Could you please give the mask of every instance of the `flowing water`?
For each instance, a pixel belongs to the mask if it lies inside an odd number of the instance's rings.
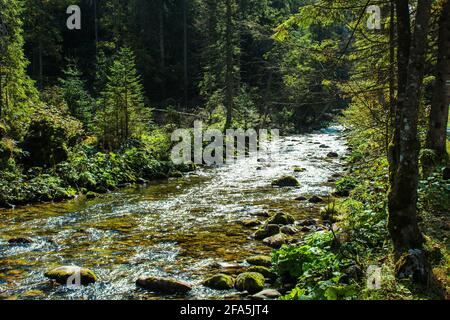
[[[257,254],[270,254],[271,249],[250,237],[253,231],[243,226],[242,221],[248,219],[264,220],[264,214],[279,210],[291,214],[297,219],[317,216],[319,206],[293,200],[300,195],[328,195],[332,190],[333,183],[327,182],[333,174],[339,174],[342,170],[340,160],[326,158],[327,152],[334,151],[343,156],[346,150],[345,141],[341,138],[340,127],[332,127],[310,134],[284,137],[270,147],[279,147],[279,155],[270,159],[256,159],[256,154],[235,163],[216,168],[201,169],[184,177],[120,190],[92,200],[81,198],[66,202],[34,205],[8,210],[0,210],[0,297],[12,299],[157,299],[170,297],[153,294],[137,288],[134,281],[141,275],[165,276],[186,281],[194,285],[194,289],[184,298],[191,299],[217,298],[230,297],[234,291],[218,292],[201,286],[200,282],[210,275],[223,271],[232,273],[246,267],[245,258]],[[99,281],[91,286],[77,288],[56,285],[47,280],[43,274],[47,269],[62,265],[76,265],[89,268],[97,274]],[[272,188],[271,181],[284,175],[295,175],[302,185],[298,188]],[[10,245],[7,240],[13,237],[29,237],[34,242],[27,245]],[[294,174],[293,167],[306,168],[304,172]],[[330,149],[320,148],[321,143],[327,145]]]

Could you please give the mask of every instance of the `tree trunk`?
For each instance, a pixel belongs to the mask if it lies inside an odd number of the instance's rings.
[[[165,68],[166,70],[165,61],[165,52],[164,19],[164,0],[160,0],[159,11],[159,35],[160,57],[160,68],[162,72],[161,93],[163,101],[166,97],[166,75]]]
[[[438,58],[436,68],[436,77],[431,105],[429,124],[426,142],[426,148],[434,150],[439,161],[447,158],[446,145],[446,135],[450,98],[450,82],[450,0],[446,0],[443,5],[439,25],[438,52]]]
[[[186,108],[188,104],[188,90],[189,86],[188,73],[188,39],[187,41],[188,33],[187,17],[188,11],[187,0],[183,0],[183,35],[184,43],[183,50],[183,54],[184,82],[184,104]]]
[[[41,89],[43,88],[43,52],[42,43],[43,42],[39,41],[38,48],[38,59],[39,63],[38,83],[38,88]]]
[[[397,170],[399,158],[399,152],[400,116],[406,97],[406,91],[407,73],[411,38],[410,23],[409,8],[408,1],[400,0],[391,0],[391,4],[395,4],[397,19],[397,36],[398,40],[397,61],[397,85],[398,89],[397,98],[397,105],[395,108],[393,116],[393,132],[392,141],[389,150],[389,165],[390,183],[392,184]]]
[[[232,34],[233,30],[232,25],[232,5],[231,0],[226,0],[226,80],[226,95],[225,99],[226,107],[226,118],[225,129],[231,128],[232,119],[234,91],[233,66],[233,51]]]
[[[418,2],[414,35],[411,41],[411,46],[409,50],[409,59],[405,80],[404,59],[406,52],[399,52],[399,99],[397,109],[396,125],[398,132],[398,140],[394,141],[394,146],[398,152],[398,158],[395,159],[396,167],[392,175],[389,196],[389,216],[388,227],[394,246],[397,257],[407,250],[414,248],[422,248],[423,238],[418,227],[416,211],[418,178],[418,160],[419,144],[417,133],[418,115],[423,77],[428,28],[429,24],[431,7],[431,0],[422,0]],[[406,6],[397,6],[397,18],[400,24],[404,21],[404,16],[410,13],[406,1],[396,1],[406,3]],[[406,50],[400,44],[404,39],[399,27],[399,51]]]

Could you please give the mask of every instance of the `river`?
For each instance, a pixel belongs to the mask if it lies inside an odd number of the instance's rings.
[[[181,178],[152,183],[145,186],[136,186],[106,194],[97,199],[87,200],[83,197],[65,202],[32,205],[8,210],[0,210],[0,297],[11,299],[160,299],[169,297],[155,294],[136,288],[135,281],[141,275],[165,276],[187,281],[195,286],[186,299],[211,299],[230,298],[235,292],[221,292],[205,288],[199,282],[220,271],[245,268],[245,258],[257,254],[270,254],[271,250],[259,241],[251,239],[252,230],[242,225],[243,220],[256,218],[263,221],[266,214],[279,210],[291,214],[297,219],[317,217],[320,206],[293,200],[299,196],[327,196],[332,190],[334,184],[327,181],[334,175],[342,172],[341,158],[335,159],[327,158],[327,153],[333,151],[343,156],[347,148],[339,127],[332,127],[309,134],[282,137],[276,144],[280,151],[279,155],[270,161],[264,159],[257,161],[254,155],[230,165],[213,168],[203,168]],[[89,268],[97,274],[99,281],[91,286],[75,288],[52,284],[43,275],[46,270],[60,265],[76,265]],[[299,188],[272,188],[271,181],[285,175],[295,175],[301,184]],[[28,245],[10,245],[7,240],[13,237],[28,237],[34,241]],[[294,173],[293,167],[305,168],[303,172]],[[322,143],[330,148],[319,148]]]

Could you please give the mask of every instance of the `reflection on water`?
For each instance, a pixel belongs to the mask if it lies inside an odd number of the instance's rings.
[[[11,210],[0,210],[0,296],[11,298],[66,299],[158,299],[162,297],[139,290],[135,286],[135,280],[142,274],[174,277],[194,284],[194,289],[187,298],[219,298],[225,294],[198,285],[204,278],[226,268],[238,270],[249,255],[271,252],[260,242],[248,238],[252,231],[239,224],[243,220],[256,217],[262,220],[261,213],[277,210],[282,210],[299,218],[317,214],[317,210],[307,204],[292,200],[300,195],[328,195],[332,187],[327,182],[328,178],[342,169],[338,159],[327,159],[326,154],[332,150],[343,156],[346,146],[339,136],[339,128],[334,127],[313,134],[285,137],[276,143],[281,155],[273,159],[257,159],[255,155],[228,166],[200,170],[183,178],[134,187],[105,195],[100,198],[88,201],[81,199],[60,203],[35,205]],[[43,275],[46,269],[60,265],[77,265],[93,269],[100,279],[96,284],[81,288],[71,288],[50,284]],[[284,175],[295,175],[302,185],[296,189],[279,189],[271,187],[271,181]],[[9,245],[7,241],[12,237],[28,237],[34,241],[29,245]],[[301,167],[307,170],[297,173],[293,172],[293,167]],[[319,148],[322,143],[331,148]]]

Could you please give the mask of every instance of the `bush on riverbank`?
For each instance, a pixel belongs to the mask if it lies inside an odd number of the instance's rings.
[[[20,163],[12,163],[7,170],[0,171],[0,206],[5,207],[43,201],[55,201],[72,198],[77,194],[92,191],[100,193],[115,189],[126,183],[140,183],[148,180],[169,178],[175,172],[182,172],[191,171],[194,167],[185,165],[175,166],[168,158],[168,152],[170,148],[170,137],[161,129],[151,135],[147,135],[138,140],[129,140],[127,144],[122,150],[106,153],[97,147],[95,138],[86,138],[82,143],[78,144],[68,152],[67,159],[48,168],[40,167],[27,168]]]
[[[427,287],[414,287],[408,279],[396,279],[393,252],[387,228],[388,165],[382,149],[376,141],[367,138],[367,132],[351,131],[347,137],[353,151],[347,158],[349,169],[347,175],[335,185],[337,189],[350,190],[350,197],[346,199],[337,199],[335,205],[339,218],[332,231],[318,232],[308,235],[299,245],[283,247],[273,253],[273,261],[278,277],[284,282],[298,285],[281,299],[420,299],[425,298],[432,299],[449,297],[450,283],[448,277],[450,258],[448,232],[450,221],[448,214],[450,194],[450,185],[442,176],[442,167],[438,167],[435,172],[420,182],[419,191],[419,213],[420,226],[426,240],[424,248],[431,264],[432,278]],[[367,287],[367,271],[370,266],[381,267],[381,289],[375,290]]]

